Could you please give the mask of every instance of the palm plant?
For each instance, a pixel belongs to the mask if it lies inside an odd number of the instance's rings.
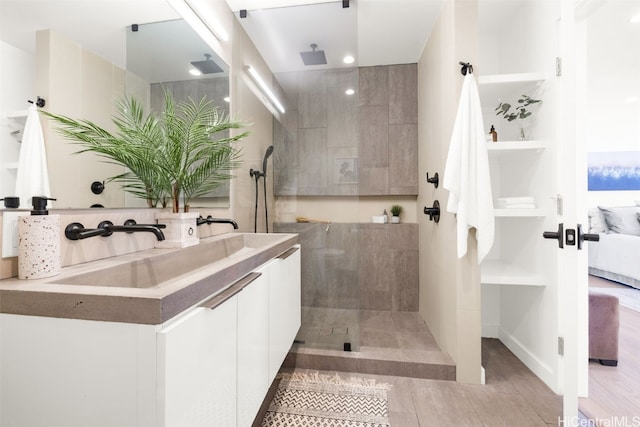
[[[191,99],[176,103],[171,95],[165,91],[164,110],[159,116],[145,113],[140,103],[133,98],[125,98],[116,104],[117,115],[112,119],[118,131],[114,135],[89,120],[77,120],[64,116],[42,112],[59,124],[57,131],[66,138],[84,147],[77,153],[93,152],[113,163],[125,166],[129,170],[108,180],[122,183],[124,190],[145,199],[150,207],[155,207],[159,202],[164,208],[171,198],[174,213],[180,212],[180,200],[184,203],[183,211],[188,213],[190,200],[204,195],[232,177],[231,171],[239,166],[240,151],[233,144],[247,136],[248,131],[229,137],[230,130],[243,128],[242,123],[231,119],[204,97],[197,103]]]

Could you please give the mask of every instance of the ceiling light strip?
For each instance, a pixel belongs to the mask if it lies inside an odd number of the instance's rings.
[[[224,41],[229,41],[229,34],[224,28],[218,21],[211,10],[203,6],[204,2],[201,0],[194,1],[190,0],[184,0],[187,4],[193,11],[205,24],[216,36],[219,40]]]
[[[183,0],[168,0],[168,2],[173,8],[196,32],[209,46],[213,47],[219,44],[220,41],[226,41],[229,39],[228,34],[225,30],[220,27],[217,31],[206,24],[194,10]]]
[[[258,85],[263,92],[280,112],[284,114],[285,113],[285,109],[269,87],[268,87],[264,81],[253,67],[247,66],[246,68],[248,72],[253,79]]]

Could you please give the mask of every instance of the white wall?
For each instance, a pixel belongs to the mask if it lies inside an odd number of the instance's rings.
[[[16,48],[4,42],[0,41],[0,92],[3,96],[0,96],[0,197],[14,195],[16,175],[15,169],[6,169],[6,163],[14,163],[18,161],[20,148],[20,144],[15,136],[10,135],[11,131],[18,129],[22,130],[24,120],[5,119],[5,114],[20,110],[26,110],[29,105],[26,100],[34,100],[38,94],[35,93],[35,59],[33,55],[25,51]]]

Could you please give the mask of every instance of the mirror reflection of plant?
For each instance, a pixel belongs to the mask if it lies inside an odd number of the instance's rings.
[[[497,112],[496,115],[501,115],[510,122],[516,119],[525,119],[532,115],[532,111],[527,109],[530,105],[535,104],[541,102],[541,100],[534,99],[527,95],[522,95],[517,101],[519,105],[513,109],[515,110],[511,112],[512,104],[500,102],[495,111]]]
[[[148,206],[155,207],[159,203],[166,208],[168,200],[172,198],[173,212],[179,212],[181,198],[187,213],[192,199],[206,194],[232,177],[231,171],[239,166],[240,151],[233,144],[246,136],[248,132],[228,137],[230,129],[242,129],[243,123],[232,120],[204,96],[198,103],[191,99],[176,103],[169,93],[165,91],[164,110],[160,115],[150,114],[146,115],[140,103],[133,98],[126,98],[116,104],[116,114],[112,119],[118,130],[116,136],[87,120],[77,120],[47,112],[43,113],[60,124],[58,132],[71,141],[84,147],[78,153],[93,152],[107,159],[108,163],[121,164],[129,170],[108,180],[122,183],[124,190],[147,200]]]

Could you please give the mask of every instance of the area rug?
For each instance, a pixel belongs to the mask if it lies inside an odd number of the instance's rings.
[[[387,399],[387,391],[391,385],[360,378],[352,378],[344,379],[337,375],[332,376],[315,373],[294,373],[290,374],[280,374],[280,383],[262,423],[262,427],[344,427],[389,427]]]
[[[621,288],[595,287],[591,287],[590,289],[600,293],[611,295],[618,297],[620,305],[628,308],[632,310],[640,312],[640,290],[633,288],[629,287]]]

